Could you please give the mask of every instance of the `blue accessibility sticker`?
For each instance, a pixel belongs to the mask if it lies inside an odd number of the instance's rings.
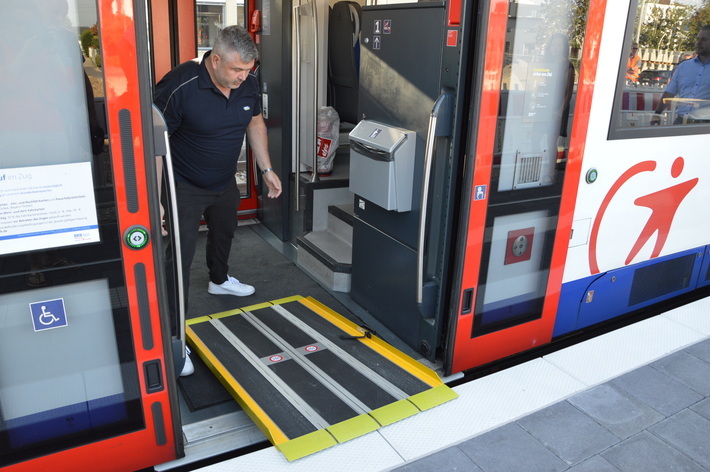
[[[30,303],[30,309],[35,333],[39,331],[67,326],[68,322],[63,297],[58,299],[48,300],[34,303]]]
[[[474,196],[474,200],[485,200],[487,196],[487,185],[476,185],[475,188]]]

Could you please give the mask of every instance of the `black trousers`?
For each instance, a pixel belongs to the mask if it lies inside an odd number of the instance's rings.
[[[190,281],[190,269],[195,255],[200,223],[203,217],[208,227],[206,247],[206,262],[209,272],[210,281],[217,284],[227,281],[229,268],[228,261],[234,236],[238,223],[237,213],[241,198],[235,179],[231,179],[229,185],[222,191],[204,190],[183,182],[176,182],[176,198],[180,245],[181,263],[185,310],[187,310]],[[170,274],[173,269],[172,245],[168,244],[167,270]],[[168,276],[169,285],[174,288],[173,277]],[[170,294],[171,304],[176,300],[175,294]]]

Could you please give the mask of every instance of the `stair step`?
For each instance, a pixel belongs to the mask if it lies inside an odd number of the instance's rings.
[[[329,213],[340,219],[345,222],[352,226],[354,218],[354,213],[352,200],[350,203],[337,205],[330,205],[328,208]]]
[[[298,250],[297,260],[299,265],[313,277],[332,290],[342,292],[350,292],[352,251],[350,243],[326,230],[312,232],[304,236],[297,238]]]
[[[352,258],[352,247],[350,242],[339,237],[330,231],[325,230],[311,232],[301,237],[297,238],[298,246],[303,248],[317,258],[331,270],[338,272],[349,273],[351,268]]]
[[[353,224],[352,204],[347,204],[343,205],[331,205],[328,207],[327,224],[326,230],[332,233],[336,236],[345,241],[350,245],[352,244]]]

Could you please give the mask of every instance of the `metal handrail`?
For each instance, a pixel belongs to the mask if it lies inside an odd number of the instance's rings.
[[[179,336],[182,346],[182,352],[185,353],[185,319],[186,315],[185,310],[185,297],[183,281],[179,224],[177,212],[177,202],[171,153],[170,148],[168,130],[164,130],[164,137],[166,149],[166,153],[164,157],[165,163],[165,170],[164,174],[168,188],[168,197],[170,200],[170,207],[172,211],[169,219],[171,223],[169,234],[171,234],[173,247],[172,252],[172,256],[175,263],[176,280],[178,300],[177,306],[179,332]]]
[[[300,112],[301,102],[300,98],[301,78],[301,36],[299,14],[300,5],[293,6],[293,22],[295,30],[296,58],[296,89],[295,94],[296,96],[294,128],[295,133],[294,142],[294,148],[292,156],[295,161],[295,210],[297,213],[300,209],[300,127]]]
[[[435,141],[438,134],[437,129],[440,124],[438,122],[440,115],[451,112],[447,107],[450,96],[446,93],[442,93],[434,104],[430,117],[426,140],[420,212],[418,235],[417,262],[417,279],[416,300],[418,304],[422,304],[423,300],[424,270],[424,249],[426,233],[429,193],[429,189],[431,178],[431,170],[433,159]],[[444,116],[443,126],[450,127],[448,116]]]
[[[313,129],[314,133],[313,140],[313,151],[312,153],[313,159],[312,170],[313,168],[311,182],[317,182],[319,179],[317,169],[317,141],[318,119],[318,90],[318,69],[319,63],[318,59],[319,45],[317,15],[317,9],[316,0],[311,0],[312,7],[314,39],[314,58],[313,62],[314,66],[314,103],[314,114]]]

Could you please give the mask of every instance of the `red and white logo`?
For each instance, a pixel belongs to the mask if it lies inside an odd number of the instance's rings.
[[[685,163],[683,157],[678,157],[673,161],[669,173],[672,180],[678,179],[680,182],[647,194],[638,196],[633,201],[634,206],[646,209],[645,223],[638,234],[625,258],[624,265],[632,263],[646,245],[653,242],[649,258],[654,258],[659,256],[669,236],[674,218],[682,202],[698,183],[700,179],[696,177],[688,179],[681,178]],[[598,256],[598,252],[601,229],[605,216],[613,206],[614,199],[626,184],[642,175],[656,171],[657,161],[643,161],[626,170],[614,183],[602,202],[593,223],[590,236],[589,249],[589,268],[591,274],[596,274],[602,271]]]

